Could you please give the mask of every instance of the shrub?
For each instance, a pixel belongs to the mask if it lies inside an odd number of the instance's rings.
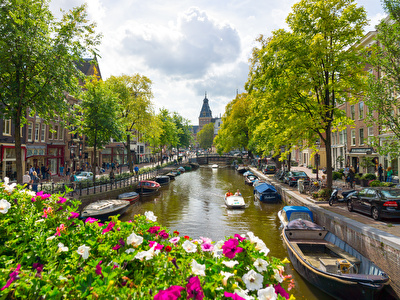
[[[376,179],[376,175],[371,173],[368,173],[364,174],[361,178],[361,179],[370,180],[374,180]]]
[[[369,186],[374,187],[384,186],[383,185],[379,180],[373,180],[369,182]]]
[[[74,200],[66,200],[61,194],[53,195],[33,192],[6,182],[0,184],[0,289],[0,299],[190,299],[194,298],[209,299],[220,299],[256,296],[258,292],[281,293],[277,299],[285,299],[290,298],[280,285],[292,287],[293,282],[283,275],[284,265],[289,261],[267,256],[269,251],[263,241],[250,232],[245,236],[236,235],[223,241],[214,242],[208,239],[193,240],[188,237],[180,237],[178,232],[171,233],[156,223],[156,218],[152,212],[147,212],[143,215],[136,215],[132,221],[122,222],[115,215],[109,222],[101,223],[97,219],[89,218],[85,221],[78,219],[77,209],[81,202]]]
[[[337,172],[333,172],[332,175],[333,180],[338,180],[342,179],[343,173]]]

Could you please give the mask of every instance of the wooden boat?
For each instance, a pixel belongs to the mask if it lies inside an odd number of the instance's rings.
[[[241,208],[245,208],[245,202],[243,197],[242,196],[238,196],[232,195],[234,196],[225,196],[225,198],[224,198],[226,206],[231,209]]]
[[[136,203],[139,200],[140,196],[137,192],[128,192],[126,193],[120,194],[118,197],[118,199],[123,200],[130,202],[130,204]]]
[[[252,186],[254,182],[254,181],[258,180],[258,177],[256,175],[252,174],[251,174],[245,177],[245,184],[251,185]]]
[[[143,181],[139,181],[138,184],[136,191],[141,195],[151,195],[157,193],[160,187],[161,187],[159,183],[154,181],[146,180],[141,180]]]
[[[281,222],[281,226],[286,226],[289,222],[296,219],[300,219],[307,220],[313,222],[314,222],[313,217],[313,215],[309,208],[304,206],[284,206],[283,209],[278,212],[278,216]]]
[[[273,185],[263,182],[254,187],[254,190],[253,190],[255,198],[262,202],[269,203],[275,203],[280,201],[281,197]]]
[[[166,175],[159,175],[158,177],[157,175],[155,181],[159,183],[161,186],[168,185],[170,182],[170,177]]]
[[[128,201],[122,200],[100,200],[90,204],[85,207],[81,213],[80,218],[85,219],[89,217],[95,218],[104,221],[108,219],[108,217],[115,215],[122,215],[128,208],[130,204]]]
[[[296,271],[313,285],[319,288],[336,299],[377,299],[378,294],[380,293],[385,285],[389,284],[390,279],[384,272],[371,261],[362,255],[352,247],[324,228],[312,222],[306,220],[298,219],[289,222],[284,228],[282,235],[288,251],[290,259]]]

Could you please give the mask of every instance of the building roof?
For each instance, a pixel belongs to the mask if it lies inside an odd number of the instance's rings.
[[[76,62],[76,64],[77,68],[84,74],[87,76],[90,76],[95,74],[95,69],[96,67],[97,77],[98,75],[101,79],[101,73],[98,65],[97,58],[85,58],[78,62]]]
[[[207,96],[205,93],[205,97],[203,101],[203,105],[201,110],[199,118],[207,117],[212,118],[212,112],[209,106],[209,99],[208,101]]]

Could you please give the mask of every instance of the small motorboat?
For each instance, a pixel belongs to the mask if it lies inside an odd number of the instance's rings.
[[[130,202],[130,204],[136,203],[139,200],[140,196],[137,192],[128,192],[126,193],[120,194],[118,197],[118,199],[123,200]]]
[[[265,182],[263,182],[254,187],[254,190],[253,190],[255,198],[259,200],[260,202],[271,203],[275,203],[280,201],[281,200],[281,196],[280,195],[277,191],[274,186]]]
[[[234,195],[230,196],[225,196],[225,203],[227,207],[228,208],[232,209],[236,209],[245,208],[245,202],[243,197],[241,196],[237,196]]]
[[[186,171],[184,167],[180,166],[179,168],[178,166],[178,170],[182,173],[184,173]]]
[[[288,223],[284,228],[282,234],[284,242],[288,250],[290,260],[295,270],[305,279],[318,288],[322,290],[336,299],[379,299],[379,295],[385,285],[389,284],[390,280],[387,274],[377,266],[370,260],[362,255],[348,244],[324,228],[310,221],[301,219],[296,219]]]
[[[250,171],[247,171],[243,173],[243,176],[248,177],[246,176],[253,175],[254,175],[254,173]]]
[[[278,216],[281,222],[281,226],[286,226],[289,222],[296,219],[300,219],[307,220],[313,222],[314,222],[313,217],[313,215],[311,211],[308,207],[302,206],[284,206],[283,209],[278,212]]]
[[[154,181],[148,180],[141,180],[143,181],[139,181],[138,184],[136,191],[141,195],[149,195],[156,194],[161,186],[160,185],[159,183]]]
[[[236,169],[236,170],[239,174],[243,174],[244,173],[248,170],[247,167],[242,166],[238,166]]]
[[[170,182],[170,177],[166,175],[159,175],[158,177],[157,175],[155,181],[159,183],[161,186],[168,185]]]
[[[81,219],[85,219],[89,217],[95,218],[104,221],[108,219],[108,217],[116,215],[122,215],[128,208],[130,204],[127,200],[100,200],[90,204],[83,208],[80,217]]]
[[[245,177],[245,184],[247,184],[251,186],[253,185],[256,180],[258,180],[258,177],[256,175],[252,174],[251,174]]]
[[[213,164],[211,167],[211,168],[216,169],[219,167],[218,164]]]
[[[165,175],[167,176],[171,179],[169,180],[175,180],[176,174],[177,173],[170,172]]]

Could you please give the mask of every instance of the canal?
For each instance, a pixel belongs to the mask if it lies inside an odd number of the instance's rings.
[[[282,259],[289,257],[280,235],[280,222],[276,213],[282,208],[284,204],[265,204],[254,200],[252,187],[245,184],[243,176],[228,167],[215,169],[208,167],[201,167],[197,170],[185,173],[179,176],[167,186],[162,188],[160,194],[155,197],[142,198],[140,202],[132,206],[121,219],[126,221],[132,218],[136,214],[143,214],[147,211],[153,211],[158,218],[157,222],[173,231],[178,230],[181,236],[187,235],[194,239],[201,237],[207,237],[216,241],[235,234],[244,234],[251,231],[265,242],[270,251],[269,255]],[[290,264],[286,268],[286,273],[292,275],[295,280],[296,286],[291,292],[297,299],[308,299],[331,300],[332,298],[306,282],[300,277]],[[239,188],[246,202],[246,209],[238,210],[230,210],[225,207],[223,196],[229,188],[233,193]]]

